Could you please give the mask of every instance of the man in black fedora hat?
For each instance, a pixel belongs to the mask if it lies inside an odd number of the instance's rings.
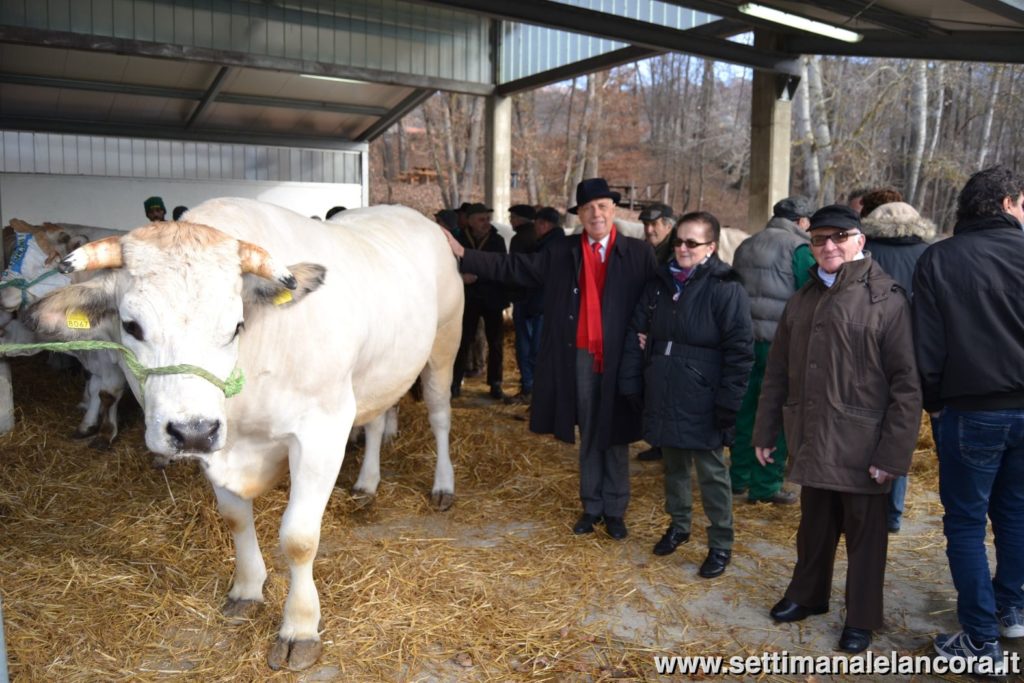
[[[454,238],[448,238],[454,254],[461,259],[461,271],[509,284],[528,287],[545,286],[542,338],[531,403],[530,430],[573,444],[579,426],[580,499],[584,510],[572,529],[575,534],[589,534],[602,519],[609,535],[619,541],[628,535],[624,517],[629,498],[628,444],[641,438],[641,412],[618,393],[617,378],[628,323],[645,283],[656,274],[654,253],[643,241],[617,234],[613,221],[620,194],[611,190],[603,177],[584,180],[576,187],[576,205],[568,210],[580,217],[584,233],[560,241],[537,253],[504,255],[464,249]]]

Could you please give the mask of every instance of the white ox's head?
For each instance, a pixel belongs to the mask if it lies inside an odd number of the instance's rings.
[[[255,307],[277,307],[293,305],[322,284],[325,268],[312,264],[299,264],[288,268],[278,265],[262,247],[233,238],[208,226],[182,222],[153,224],[120,236],[92,242],[70,253],[59,266],[65,272],[105,269],[109,271],[87,282],[63,288],[43,298],[27,310],[27,323],[43,334],[71,340],[94,338],[89,332],[110,316],[121,329],[121,342],[132,351],[143,366],[150,368],[187,364],[201,367],[222,380],[229,378],[239,359],[239,338],[244,328],[244,312]],[[224,392],[212,383],[194,374],[151,375],[143,385],[147,448],[155,453],[171,457],[212,452],[224,447],[227,430]]]

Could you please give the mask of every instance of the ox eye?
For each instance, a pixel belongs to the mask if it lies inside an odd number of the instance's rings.
[[[231,341],[234,341],[240,334],[244,330],[245,324],[244,326],[244,321],[240,321],[236,327],[233,335]]]
[[[134,321],[122,321],[122,327],[125,332],[139,341],[144,341],[144,334],[140,325]]]

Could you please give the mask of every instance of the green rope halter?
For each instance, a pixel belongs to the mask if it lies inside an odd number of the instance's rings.
[[[141,364],[131,350],[121,344],[107,341],[77,341],[22,344],[0,344],[0,356],[14,352],[44,350],[63,352],[78,351],[113,350],[123,354],[126,365],[138,381],[140,392],[144,392],[144,385],[147,378],[152,375],[193,374],[205,379],[222,391],[228,399],[241,392],[244,385],[244,377],[240,368],[236,366],[226,380],[222,380],[203,368],[188,364],[182,364],[152,368],[147,368]]]
[[[29,282],[23,278],[14,278],[0,283],[0,289],[11,287],[15,287],[21,290],[21,299],[22,297],[21,307],[28,306],[28,290],[36,284],[58,273],[58,269],[54,268],[44,272],[39,276]]]

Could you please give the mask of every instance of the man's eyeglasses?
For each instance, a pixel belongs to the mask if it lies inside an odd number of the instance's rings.
[[[831,240],[836,244],[841,244],[845,242],[851,237],[861,234],[859,231],[841,231],[826,235],[812,235],[810,238],[811,246],[820,247],[825,245],[827,241]]]
[[[673,237],[671,241],[671,246],[675,248],[685,245],[688,249],[693,249],[697,247],[712,244],[714,241],[699,242],[692,239],[681,239],[677,237]]]

